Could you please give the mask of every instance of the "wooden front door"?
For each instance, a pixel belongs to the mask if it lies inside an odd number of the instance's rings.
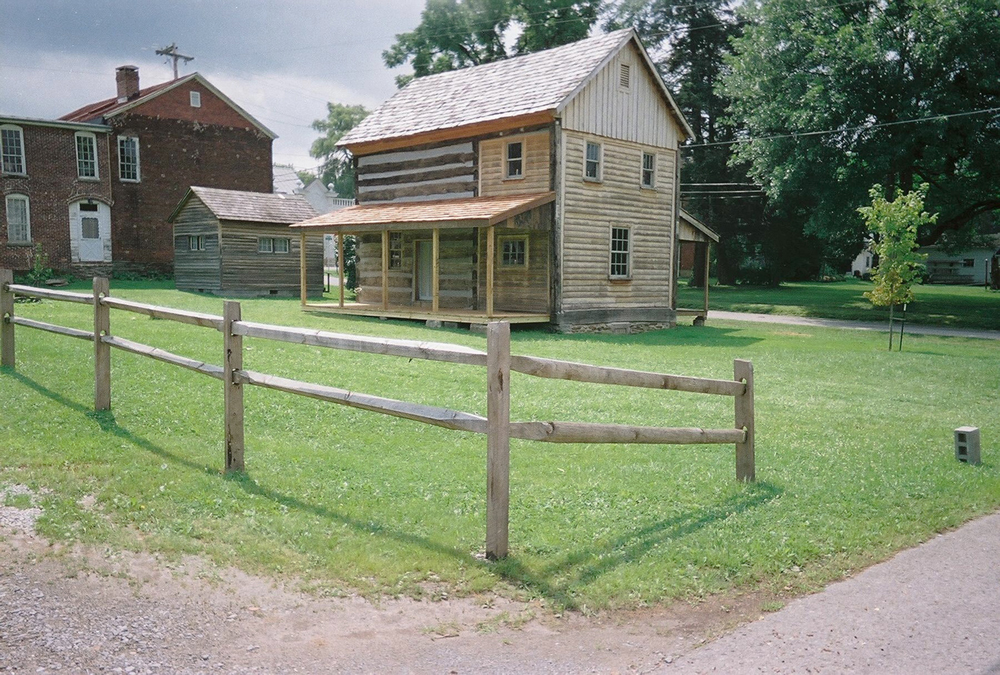
[[[433,242],[429,240],[416,240],[415,245],[415,296],[417,301],[433,301]]]

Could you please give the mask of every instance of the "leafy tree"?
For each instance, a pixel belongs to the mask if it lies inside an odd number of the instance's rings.
[[[370,113],[364,106],[327,103],[328,114],[326,119],[315,120],[311,127],[323,135],[314,141],[310,151],[310,156],[322,160],[319,175],[325,185],[332,185],[337,195],[344,198],[354,198],[354,172],[349,153],[336,145],[340,138],[362,121]]]
[[[308,170],[296,170],[296,174],[300,181],[305,185],[309,184],[318,177],[314,171]]]
[[[916,184],[928,182],[927,202],[942,218],[922,225],[917,240],[924,245],[945,236],[969,236],[983,215],[1000,208],[1000,130],[995,109],[1000,108],[1000,17],[995,0],[863,0],[841,3],[807,4],[797,0],[749,0],[741,6],[742,34],[735,38],[721,92],[730,100],[730,122],[752,140],[737,145],[734,161],[749,163],[751,176],[765,187],[774,213],[820,245],[824,261],[841,269],[860,247],[866,231],[854,210],[865,201],[869,185],[880,180],[889,196],[910,192]],[[989,115],[975,112],[994,108]]]
[[[912,286],[919,278],[924,266],[925,254],[917,253],[917,234],[920,227],[927,225],[934,225],[938,214],[930,215],[924,210],[924,200],[929,187],[926,183],[905,194],[897,195],[894,201],[888,201],[881,185],[875,185],[870,191],[871,205],[858,208],[869,231],[876,234],[875,252],[878,256],[878,263],[871,273],[875,288],[863,294],[876,306],[890,306],[911,302],[914,297]]]
[[[513,56],[561,45],[584,38],[596,20],[601,6],[601,0],[427,0],[419,25],[412,32],[397,34],[395,43],[383,53],[383,60],[390,69],[410,62],[414,74],[396,77],[397,85],[403,87],[411,78],[497,61]],[[506,37],[508,30],[520,26],[521,32],[512,48],[508,48]]]

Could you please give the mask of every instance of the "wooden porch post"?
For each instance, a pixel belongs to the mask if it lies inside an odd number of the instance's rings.
[[[440,264],[439,260],[440,252],[440,228],[433,228],[432,251],[433,260],[432,289],[432,312],[436,314],[439,310],[440,280]]]
[[[704,258],[704,273],[703,277],[704,287],[704,309],[706,320],[709,308],[709,272],[710,250],[710,242],[706,241],[705,243]]]
[[[382,309],[387,311],[389,303],[388,273],[389,261],[389,230],[383,230],[382,235]]]
[[[486,266],[486,312],[487,318],[492,318],[494,313],[494,269],[495,247],[495,226],[491,225],[487,229]]]
[[[339,291],[339,305],[342,309],[344,305],[345,280],[344,269],[344,245],[343,238],[344,236],[342,232],[338,232],[337,237],[338,255],[337,259],[338,263]]]
[[[306,240],[306,235],[303,230],[300,235],[300,303],[303,308],[307,303],[307,273]]]
[[[15,367],[14,318],[14,294],[9,291],[9,285],[13,283],[13,271],[9,269],[0,269],[0,365],[11,368]]]

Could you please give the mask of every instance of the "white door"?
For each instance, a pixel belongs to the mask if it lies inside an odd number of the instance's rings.
[[[71,203],[70,212],[71,247],[75,262],[111,262],[110,222],[110,208],[105,204],[89,200]]]
[[[433,242],[429,240],[419,240],[415,242],[416,250],[416,290],[417,300],[433,300]]]

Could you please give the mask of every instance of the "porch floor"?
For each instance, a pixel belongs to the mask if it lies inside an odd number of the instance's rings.
[[[390,305],[386,310],[379,304],[370,304],[346,302],[343,307],[336,303],[325,303],[309,302],[303,308],[307,310],[336,314],[416,320],[435,320],[439,321],[472,324],[486,324],[492,321],[503,320],[512,323],[547,323],[551,321],[550,314],[517,312],[494,311],[492,316],[488,318],[485,311],[446,308],[435,312],[427,308]]]

